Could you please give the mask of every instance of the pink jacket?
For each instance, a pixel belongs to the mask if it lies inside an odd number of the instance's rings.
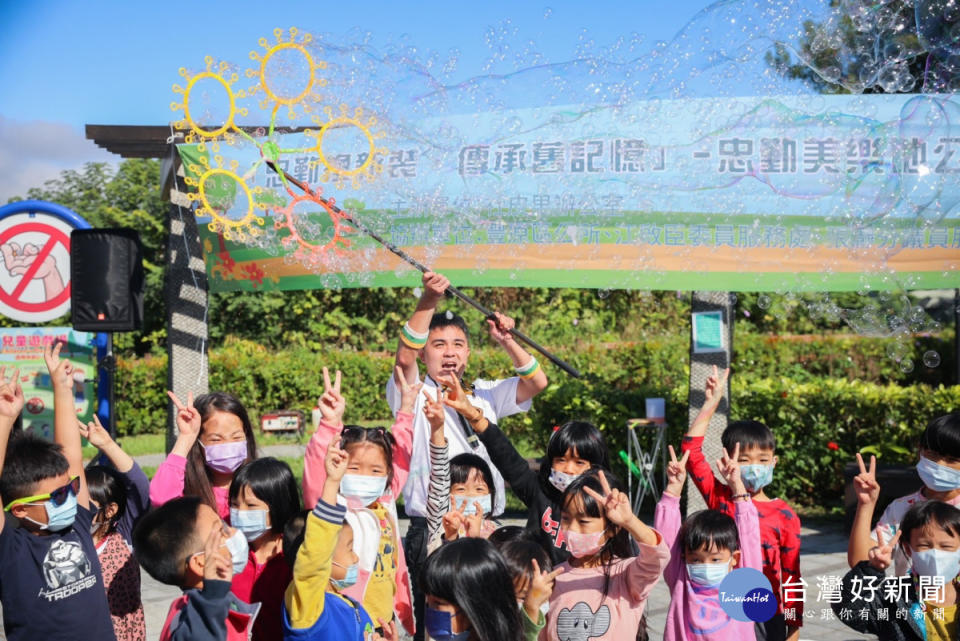
[[[554,590],[551,596],[545,626],[539,634],[538,641],[587,641],[618,641],[634,639],[649,595],[669,560],[669,550],[660,534],[656,545],[638,543],[639,553],[636,557],[615,559],[611,564],[607,592],[604,596],[605,575],[604,568],[574,568],[567,563],[560,564],[565,570],[556,577]]]
[[[682,541],[677,537],[682,523],[678,498],[664,492],[656,507],[654,526],[663,536],[671,552],[670,562],[664,572],[664,577],[671,595],[663,641],[752,641],[756,638],[754,623],[737,621],[730,618],[721,607],[717,588],[698,586],[691,581],[687,573]],[[762,571],[762,560],[758,511],[752,501],[735,502],[735,520],[739,535],[741,554],[739,568],[747,567]]]
[[[173,499],[178,498],[184,495],[185,472],[187,461],[184,457],[170,453],[157,470],[150,484],[149,498],[152,507],[156,507]],[[229,488],[212,487],[213,492],[219,516],[228,522],[230,514],[229,497]]]
[[[415,631],[410,580],[402,545],[400,541],[395,502],[406,481],[409,474],[413,435],[413,414],[398,411],[395,422],[390,430],[397,444],[393,451],[393,478],[387,492],[378,501],[390,513],[397,540],[394,546],[397,564],[397,588],[394,598],[394,612],[406,630],[412,635]],[[328,445],[339,436],[341,429],[322,421],[307,445],[304,457],[303,488],[304,504],[309,507],[315,505],[321,496],[326,476],[324,461]],[[361,567],[356,585],[344,591],[346,595],[362,603],[370,572]],[[365,507],[357,512],[368,512]],[[355,531],[355,536],[359,538],[360,533]]]

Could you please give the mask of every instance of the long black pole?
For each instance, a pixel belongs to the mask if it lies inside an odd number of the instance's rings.
[[[275,172],[281,175],[289,182],[305,193],[321,202],[346,221],[376,241],[403,260],[416,268],[422,273],[429,271],[427,267],[405,252],[388,241],[351,215],[309,189],[307,185],[293,177],[284,170],[268,159],[265,163]],[[514,327],[510,332],[516,339],[522,341],[548,359],[558,367],[576,378],[581,378],[581,373],[571,365],[559,358]],[[494,312],[452,285],[447,288],[446,293],[473,307],[490,320],[496,320]]]

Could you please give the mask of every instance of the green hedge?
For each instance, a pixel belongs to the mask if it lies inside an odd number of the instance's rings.
[[[901,380],[906,374],[884,363],[884,341],[867,339],[831,339],[778,340],[746,335],[737,339],[732,386],[732,419],[761,419],[777,433],[780,467],[771,490],[803,506],[839,507],[843,489],[842,467],[857,452],[869,448],[888,463],[913,463],[915,442],[929,418],[960,408],[960,387],[943,387]],[[615,346],[587,346],[569,357],[586,375],[575,380],[548,366],[551,383],[529,412],[503,421],[510,438],[522,440],[539,452],[554,426],[573,417],[593,420],[607,435],[615,459],[626,443],[625,420],[643,415],[644,397],[659,396],[667,399],[670,442],[677,443],[686,428],[688,390],[687,341],[673,337]],[[390,416],[382,388],[392,368],[393,354],[340,351],[321,353],[300,349],[277,352],[246,341],[231,341],[210,355],[210,389],[228,390],[243,400],[257,421],[260,411],[297,408],[308,412],[322,390],[322,366],[343,370],[348,421],[375,420]],[[118,424],[121,434],[163,431],[165,424],[166,357],[149,357],[120,363],[117,394]],[[498,377],[510,373],[504,355],[494,349],[474,351],[468,376]],[[946,355],[941,338],[918,338],[916,362],[934,344]]]

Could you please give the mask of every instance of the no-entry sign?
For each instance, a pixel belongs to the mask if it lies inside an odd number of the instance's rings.
[[[31,323],[47,322],[65,314],[70,309],[70,234],[73,227],[56,216],[37,212],[13,214],[0,220],[0,313],[19,321]]]

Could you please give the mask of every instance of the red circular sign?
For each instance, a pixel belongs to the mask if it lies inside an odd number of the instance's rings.
[[[42,399],[38,397],[34,397],[25,402],[25,409],[32,414],[39,414],[43,412],[45,405]]]
[[[33,232],[46,234],[50,237],[44,244],[34,261],[23,275],[12,292],[7,292],[0,286],[0,300],[11,308],[24,312],[33,313],[49,311],[64,303],[70,299],[70,282],[66,283],[63,291],[53,298],[44,302],[31,303],[19,299],[46,257],[51,253],[58,243],[63,245],[69,254],[70,248],[70,237],[61,230],[53,226],[38,222],[27,222],[11,226],[0,234],[0,246],[10,239],[20,234]]]

